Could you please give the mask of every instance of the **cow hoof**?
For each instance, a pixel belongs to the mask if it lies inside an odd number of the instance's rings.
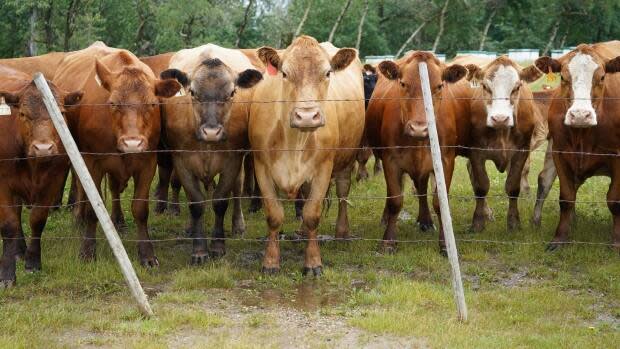
[[[316,267],[304,267],[302,271],[302,275],[306,276],[310,274],[311,271],[314,277],[320,277],[322,274],[322,266],[318,266]]]
[[[209,255],[206,253],[203,252],[199,253],[195,253],[191,255],[191,259],[190,264],[195,266],[200,265],[201,265],[207,262],[209,258]]]
[[[556,251],[560,248],[562,244],[558,242],[551,242],[546,246],[545,251],[548,252],[552,252]]]
[[[156,256],[152,256],[152,257],[141,258],[140,262],[143,267],[148,268],[155,268],[159,266],[159,264],[158,260]]]
[[[426,223],[420,222],[418,223],[419,229],[423,232],[427,232],[433,230],[435,230],[435,227],[433,223]]]
[[[27,258],[25,262],[25,272],[27,273],[31,273],[38,272],[42,270],[42,268],[40,260],[36,260],[30,259]]]
[[[94,248],[90,249],[91,248],[82,248],[79,254],[79,258],[84,262],[92,262],[96,261],[96,253]]]
[[[224,249],[214,248],[216,249],[211,249],[209,250],[209,254],[211,258],[216,259],[222,258],[225,254],[225,250]]]
[[[439,254],[442,256],[447,258],[448,256],[447,250],[446,246],[441,246],[440,244],[439,250]]]
[[[396,245],[393,243],[380,243],[379,248],[379,252],[383,254],[395,254],[397,249]]]
[[[278,273],[279,273],[280,269],[279,267],[267,267],[263,266],[261,270],[262,273],[268,275],[274,275]]]
[[[231,234],[234,237],[243,237],[245,233],[246,230],[245,227],[233,227]]]
[[[479,233],[483,231],[485,227],[484,223],[474,222],[471,226],[469,230],[473,233]]]
[[[154,213],[157,215],[161,215],[165,213],[167,207],[165,202],[158,202],[155,207],[154,209]]]
[[[0,280],[0,289],[6,289],[11,288],[15,286],[15,280]]]
[[[168,210],[169,214],[173,216],[180,216],[181,210],[180,211],[180,206],[177,204],[171,204],[170,206],[169,204]]]

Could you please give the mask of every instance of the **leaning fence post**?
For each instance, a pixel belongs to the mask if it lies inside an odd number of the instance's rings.
[[[153,314],[146,295],[143,290],[118,234],[112,222],[103,202],[73,138],[44,77],[41,73],[37,73],[33,79],[37,87],[43,95],[43,100],[69,157],[75,171],[83,187],[101,225],[105,235],[121,269],[123,275],[135,300],[136,300],[141,311],[146,316],[152,316]]]
[[[452,222],[444,174],[441,153],[432,100],[427,65],[425,62],[419,62],[419,69],[424,103],[428,126],[428,131],[435,178],[440,206],[440,210],[447,251],[448,257],[451,267],[452,283],[459,319],[462,321],[467,321],[467,308],[465,300],[463,286],[455,240],[453,231]]]

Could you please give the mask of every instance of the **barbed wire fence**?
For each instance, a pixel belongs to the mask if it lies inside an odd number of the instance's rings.
[[[539,148],[533,149],[506,148],[506,149],[471,147],[459,145],[440,145],[440,149],[468,150],[498,152],[522,152],[584,156],[620,157],[620,151],[599,152],[565,151]],[[204,154],[217,153],[239,153],[250,154],[258,152],[303,152],[307,149],[157,149],[141,152],[148,154],[169,154],[200,153]],[[471,244],[524,245],[545,245],[549,241],[529,241],[456,238],[456,243]],[[295,103],[300,101],[280,100],[275,99],[267,101],[213,101],[201,102],[195,100],[151,103],[157,105],[211,103],[230,103],[253,104]],[[484,198],[489,199],[516,199],[522,201],[531,201],[528,197],[513,197],[506,195],[489,195],[485,196],[446,194],[450,200],[472,201]],[[257,244],[265,243],[265,238],[258,238],[231,236],[221,238],[205,237],[199,239],[233,241]],[[71,203],[45,206],[39,205],[5,205],[5,207],[21,207],[72,208],[82,204],[92,203],[89,199]],[[413,149],[430,149],[430,143],[420,145],[407,145],[384,147],[372,147],[373,150],[396,150],[405,151]],[[613,243],[581,241],[558,242],[558,245],[575,245],[593,247],[615,247]],[[261,196],[247,195],[229,196],[224,200],[235,199],[243,200],[262,199],[272,199],[284,202],[296,202],[301,199],[278,198],[266,198]],[[193,241],[198,238],[189,236],[175,236],[168,238],[154,238],[147,240],[156,243]],[[78,236],[50,236],[45,234],[39,239],[55,241],[84,239],[103,240],[108,239],[99,237],[89,238]],[[380,243],[385,240],[378,238],[371,238],[363,236],[357,236],[346,239],[329,239],[324,241],[337,242],[351,242],[360,241]],[[386,199],[394,198],[399,196],[377,196],[368,195],[364,196],[349,196],[347,200],[355,201],[360,200],[385,202]],[[80,156],[131,156],[136,155],[116,152],[87,152],[81,151]],[[398,239],[393,242],[407,244],[420,244],[437,243],[437,239]],[[605,200],[577,200],[568,202],[591,205],[605,205],[618,202]],[[364,150],[370,147],[352,147],[313,148],[312,151]],[[42,158],[38,156],[25,156],[14,158],[0,158],[0,162],[10,162],[23,161]],[[545,101],[558,100],[568,101],[575,99],[568,97],[547,96],[543,98],[520,98],[535,101],[547,100]],[[424,97],[371,98],[371,100],[415,100],[424,101]],[[361,102],[365,99],[322,99],[313,102]],[[293,238],[281,236],[278,241],[302,242],[310,240],[301,236]],[[219,200],[210,198],[200,201],[185,201],[180,204],[207,204]],[[142,200],[151,203],[177,204],[173,201],[150,198]],[[402,193],[402,196],[431,198],[433,194]],[[130,243],[137,243],[145,241],[124,236],[118,240]],[[479,100],[488,101],[492,98],[477,98],[441,97],[459,100]],[[82,104],[82,106],[109,106],[108,102],[100,104]],[[53,154],[45,157],[66,157],[68,154]],[[127,200],[132,201],[138,200],[133,198],[125,199],[121,198],[117,200],[111,199],[111,202]],[[115,106],[137,106],[138,104],[128,103]],[[545,200],[561,203],[566,200],[550,199]],[[466,228],[470,225],[454,225],[459,228]],[[379,223],[375,218],[367,222]],[[620,98],[604,98],[607,99],[620,100]]]

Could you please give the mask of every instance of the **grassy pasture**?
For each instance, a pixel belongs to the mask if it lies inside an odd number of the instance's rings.
[[[613,348],[620,343],[620,257],[604,245],[570,245],[554,253],[544,253],[544,243],[550,239],[558,219],[557,186],[545,206],[542,229],[529,227],[534,196],[525,196],[520,203],[522,230],[512,233],[505,231],[506,200],[502,197],[504,176],[489,166],[492,187],[490,203],[497,218],[480,234],[471,234],[468,229],[474,205],[463,159],[458,162],[451,194],[451,204],[457,240],[469,239],[523,242],[532,244],[508,244],[459,241],[458,245],[471,321],[464,325],[456,321],[447,260],[437,253],[436,233],[420,233],[413,219],[417,213],[417,201],[408,195],[398,237],[403,240],[429,240],[433,242],[400,243],[396,255],[379,255],[376,241],[331,242],[321,246],[325,273],[320,279],[302,277],[303,245],[290,242],[282,242],[282,270],[278,276],[264,276],[259,272],[263,245],[257,242],[228,241],[226,257],[199,267],[189,267],[190,241],[167,241],[155,243],[161,267],[149,271],[138,266],[135,242],[125,243],[157,315],[145,321],[136,311],[106,242],[98,241],[98,261],[87,265],[77,258],[80,240],[68,211],[51,215],[43,240],[43,272],[24,274],[22,262],[18,267],[18,287],[0,291],[0,347],[225,347],[352,347],[511,348]],[[611,218],[605,203],[577,203],[577,216],[571,236],[575,241],[610,242]],[[384,201],[353,199],[350,215],[353,234],[375,240],[384,234],[379,222]],[[182,237],[188,211],[184,206],[180,217],[151,215],[151,235],[155,240]],[[586,202],[604,200],[609,181],[605,178],[593,178],[582,187],[577,199]],[[383,175],[353,186],[351,197],[385,196]],[[265,236],[266,226],[262,213],[246,215],[247,239]],[[321,234],[333,234],[336,210],[333,204],[320,226]],[[129,189],[122,204],[130,227],[125,239],[136,238],[129,208]],[[293,207],[288,205],[285,232],[297,229]],[[537,151],[530,180],[535,193],[535,178],[544,154]],[[206,224],[213,222],[210,209]]]

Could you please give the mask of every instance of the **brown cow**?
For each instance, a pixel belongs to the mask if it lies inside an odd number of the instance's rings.
[[[455,146],[463,143],[468,131],[469,104],[462,99],[471,97],[471,89],[466,81],[458,81],[467,75],[467,70],[461,65],[444,66],[432,53],[419,51],[410,54],[395,62],[387,61],[379,63],[380,77],[366,113],[366,131],[371,147],[392,147],[379,150],[387,186],[387,197],[385,213],[387,217],[387,225],[381,245],[382,249],[388,252],[396,251],[397,218],[403,204],[403,190],[402,179],[404,174],[408,174],[412,179],[419,195],[419,211],[417,222],[423,230],[430,229],[433,225],[426,195],[429,178],[433,170],[428,137],[426,116],[424,106],[418,66],[420,62],[427,62],[437,123],[438,133],[441,145],[446,147],[442,149],[442,159],[447,187],[449,190],[457,153]],[[445,245],[442,226],[440,221],[439,243],[441,251],[445,254]],[[439,213],[439,201],[435,195],[433,202],[434,210]]]
[[[40,93],[29,75],[0,65],[0,96],[12,106],[10,115],[0,115],[0,202],[0,230],[3,240],[3,254],[0,263],[0,288],[12,286],[16,280],[16,257],[25,255],[25,269],[29,272],[41,270],[41,258],[40,239],[47,220],[49,210],[62,190],[64,182],[64,175],[69,169],[69,160],[64,154],[64,148],[55,130]],[[82,97],[82,92],[66,93],[48,81],[51,90],[63,112],[77,105]],[[32,234],[27,251],[21,225],[22,205],[32,206],[29,222]]]
[[[26,74],[31,77],[37,72],[41,72],[45,78],[50,80],[54,77],[56,70],[64,58],[69,53],[59,52],[52,52],[47,54],[31,57],[10,58],[6,59],[0,59],[0,65],[12,68],[18,70],[23,74]],[[96,45],[100,42],[97,42],[93,45]]]
[[[303,272],[321,275],[322,265],[317,236],[322,204],[330,184],[332,176],[336,178],[336,189],[340,202],[336,238],[349,237],[346,200],[351,182],[351,172],[363,132],[364,116],[363,89],[361,66],[354,49],[337,49],[328,43],[320,44],[312,37],[302,36],[295,39],[285,51],[280,53],[273,48],[263,47],[258,50],[258,56],[267,66],[266,80],[256,87],[250,113],[249,138],[253,150],[255,171],[263,198],[269,233],[262,270],[267,273],[277,272],[280,267],[280,252],[277,238],[284,219],[283,205],[276,197],[279,188],[291,199],[295,199],[304,183],[309,190],[303,209],[302,228],[308,239]]]
[[[462,145],[469,148],[467,153],[471,166],[471,177],[476,199],[476,206],[473,217],[472,227],[474,231],[483,231],[487,214],[487,206],[486,199],[490,186],[485,164],[487,160],[491,160],[502,174],[508,168],[508,173],[504,188],[509,198],[507,225],[509,230],[518,228],[520,224],[518,202],[521,186],[521,176],[528,157],[533,134],[538,124],[543,122],[533,100],[533,95],[527,84],[538,79],[543,74],[534,66],[522,69],[506,56],[500,56],[483,68],[473,65],[468,65],[469,77],[477,82],[481,87],[474,89],[473,97],[471,101],[471,131],[467,143]]]
[[[601,175],[612,177],[607,197],[608,207],[613,216],[612,242],[615,250],[620,251],[620,148],[620,75],[614,73],[620,72],[620,41],[590,45],[582,45],[558,59],[543,56],[536,61],[536,66],[543,71],[551,71],[561,74],[562,84],[553,97],[549,110],[549,128],[553,145],[553,158],[560,182],[560,219],[553,239],[546,249],[554,250],[567,241],[578,189],[590,176]]]
[[[210,256],[217,257],[224,255],[225,251],[224,217],[228,206],[228,198],[232,192],[237,198],[241,191],[241,168],[244,156],[243,149],[248,149],[247,128],[251,91],[245,90],[252,87],[262,79],[262,75],[240,51],[209,44],[196,49],[181,50],[171,59],[170,68],[162,73],[162,78],[176,78],[187,91],[187,95],[172,99],[164,108],[165,121],[166,145],[175,150],[185,150],[172,153],[174,170],[178,175],[190,202],[191,221],[189,231],[194,239],[191,260],[192,264],[201,264]],[[208,251],[204,235],[204,211],[206,196],[202,190],[202,186],[208,187],[219,174],[219,178],[213,197],[213,208],[216,218],[213,230],[213,240]],[[232,218],[233,234],[243,234],[246,229],[239,199],[236,198]]]
[[[167,98],[175,95],[181,87],[176,80],[158,80],[149,68],[129,51],[99,46],[79,51],[66,57],[56,74],[54,81],[65,89],[83,89],[87,94],[79,113],[70,113],[67,119],[81,151],[89,153],[106,153],[105,155],[85,154],[84,160],[96,185],[100,187],[103,177],[109,175],[112,192],[119,193],[133,177],[135,185],[132,212],[138,227],[138,252],[140,263],[147,266],[157,266],[158,262],[149,239],[147,223],[149,188],[156,169],[156,154],[151,152],[143,153],[157,149],[160,136],[160,121],[159,106],[162,98]],[[83,259],[90,260],[96,258],[95,247],[96,218],[90,205],[82,204],[80,210],[85,227],[84,238],[80,254]],[[120,207],[117,193],[113,196],[115,207],[113,211],[120,212]],[[80,203],[85,197],[81,187],[77,194]]]

